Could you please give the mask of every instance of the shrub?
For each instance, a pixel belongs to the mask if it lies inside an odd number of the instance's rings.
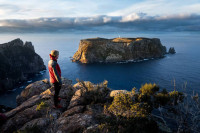
[[[196,97],[197,95],[193,95],[183,96],[183,94],[179,92],[175,91],[173,91],[169,93],[171,94],[170,98],[171,98],[170,102],[176,104],[171,104],[171,106],[167,106],[167,108],[166,109],[164,105],[160,111],[166,123],[169,125],[171,125],[167,123],[173,121],[176,123],[173,128],[174,132],[191,132],[198,133],[196,132],[200,131],[200,111],[199,113],[200,107],[200,101],[195,98],[194,100],[194,96]],[[177,100],[177,101],[175,100],[176,98]],[[178,100],[179,99],[181,100]],[[182,102],[179,102],[180,101]]]
[[[150,105],[149,105],[146,103],[136,103],[132,105],[131,106],[131,110],[130,108],[131,113],[131,117],[135,117],[146,118],[150,115],[151,111],[151,109]]]
[[[139,91],[140,92],[136,92],[136,88],[133,88],[130,92],[124,93],[120,93],[117,95],[115,95],[113,100],[111,104],[107,103],[107,104],[108,105],[104,106],[105,113],[110,118],[106,117],[104,121],[100,122],[99,129],[100,131],[105,132],[156,132],[160,132],[164,131],[162,125],[159,125],[159,129],[158,131],[158,126],[156,122],[153,118],[151,114],[152,110],[159,107],[159,111],[165,110],[165,113],[161,111],[161,115],[167,113],[173,114],[177,113],[176,108],[179,106],[173,106],[176,105],[171,103],[179,103],[183,101],[184,97],[183,93],[176,91],[169,92],[168,93],[166,89],[164,89],[160,92],[158,92],[160,87],[155,84],[147,84],[147,82],[144,86],[143,84]],[[194,100],[198,99],[198,95],[193,97]],[[165,120],[162,118],[166,127],[167,127]],[[164,109],[166,106],[166,110]],[[181,114],[183,114],[182,111]],[[173,115],[172,118],[174,117]]]
[[[152,100],[151,95],[145,94],[138,94],[137,99],[138,102],[146,102],[150,104],[152,103]]]
[[[86,82],[77,80],[80,85],[82,86],[81,90],[81,94],[84,98],[86,102],[87,100],[87,103],[92,103],[105,102],[106,100],[106,98],[108,94],[110,91],[111,90],[107,87],[108,81],[106,80],[103,82],[99,84],[96,84],[96,85],[88,81]]]
[[[164,106],[165,105],[168,103],[169,103],[170,99],[170,97],[168,93],[167,94],[160,92],[162,93],[158,93],[155,95],[155,99],[156,103],[155,101],[156,104]]]
[[[117,116],[124,116],[128,115],[126,114],[129,110],[130,112],[131,107],[133,104],[133,102],[131,96],[128,94],[121,93],[119,94],[118,95],[114,97],[114,99],[111,105],[108,107],[108,111],[111,113],[112,113]]]
[[[134,95],[136,94],[136,90],[137,90],[134,86],[134,89],[133,87],[131,91],[132,95]]]
[[[178,102],[182,102],[184,98],[184,97],[183,93],[177,91],[173,91],[168,93],[165,88],[164,90],[163,88],[163,91],[159,92],[161,93],[158,93],[154,96],[155,100],[155,105],[160,105],[165,106],[167,104],[175,104],[175,106]]]
[[[40,101],[42,102],[38,104],[36,108],[36,111],[38,111],[47,107],[48,106],[46,102],[42,101]]]
[[[133,99],[132,101],[132,97],[131,93],[126,94],[122,93],[118,94],[120,95],[115,96],[113,101],[111,105],[107,108],[108,112],[112,113],[113,114],[118,117],[123,116],[121,117],[125,117],[129,119],[129,118],[140,117],[148,117],[148,116],[151,112],[151,106],[147,103],[134,103]]]
[[[154,133],[158,132],[158,127],[155,121],[152,120],[145,117],[137,117],[128,119],[125,117],[116,117],[110,116],[108,117],[104,117],[104,119],[101,119],[101,121],[98,127],[98,132],[109,133],[129,133],[134,132],[139,133],[137,132],[143,133],[155,132]]]
[[[175,104],[176,106],[177,103],[183,101],[184,97],[183,93],[179,92],[174,90],[175,91],[169,92],[169,94],[170,98],[174,105]]]
[[[145,83],[147,84],[143,85],[142,86],[140,89],[140,93],[143,95],[147,94],[148,95],[153,95],[157,92],[159,91],[159,86],[158,86],[154,83],[155,84],[148,83],[150,84]]]

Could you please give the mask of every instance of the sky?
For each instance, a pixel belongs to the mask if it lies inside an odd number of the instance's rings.
[[[55,30],[74,29],[86,29],[89,27],[97,30],[99,26],[104,27],[108,30],[112,30],[117,28],[121,28],[129,30],[176,30],[180,31],[184,30],[195,31],[199,31],[200,27],[200,0],[28,0],[24,1],[20,0],[0,0],[0,32],[9,31],[38,31],[42,28],[43,31]]]

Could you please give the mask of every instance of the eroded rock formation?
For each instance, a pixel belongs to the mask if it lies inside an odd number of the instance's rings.
[[[97,38],[93,38],[91,39],[85,39],[80,41],[79,47],[78,51],[74,54],[73,59],[74,62],[78,61],[82,63],[86,63],[105,62],[116,62],[138,60],[154,58],[158,58],[163,57],[166,53],[166,47],[161,44],[160,39],[156,38],[148,39],[150,38],[117,38],[111,39]]]
[[[16,39],[8,43],[0,44],[0,91],[6,91],[13,88],[18,82],[25,81],[29,76],[37,73],[42,70],[45,70],[46,68],[42,59],[35,51],[33,46],[31,42],[27,42],[23,43],[23,41],[19,39]]]
[[[170,47],[168,53],[171,54],[175,54],[176,52],[174,48],[175,47]]]

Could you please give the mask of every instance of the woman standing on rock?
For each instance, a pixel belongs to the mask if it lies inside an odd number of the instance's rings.
[[[62,82],[61,79],[61,72],[58,62],[57,64],[57,60],[59,56],[59,51],[55,50],[52,50],[50,56],[50,61],[48,62],[48,66],[50,79],[50,83],[52,83],[54,87],[55,91],[54,98],[54,104],[55,108],[62,108],[62,106],[57,103],[62,99],[58,97],[60,89],[61,89]]]

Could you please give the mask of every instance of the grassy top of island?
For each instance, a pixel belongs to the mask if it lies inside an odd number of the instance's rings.
[[[145,40],[150,40],[150,38],[141,37],[133,38],[123,38],[125,37],[121,38],[121,37],[109,39],[105,38],[95,37],[97,38],[93,38],[83,39],[81,41],[93,42],[102,41],[108,41],[118,43],[128,43],[136,41]],[[151,38],[154,39],[159,39],[157,38]]]

